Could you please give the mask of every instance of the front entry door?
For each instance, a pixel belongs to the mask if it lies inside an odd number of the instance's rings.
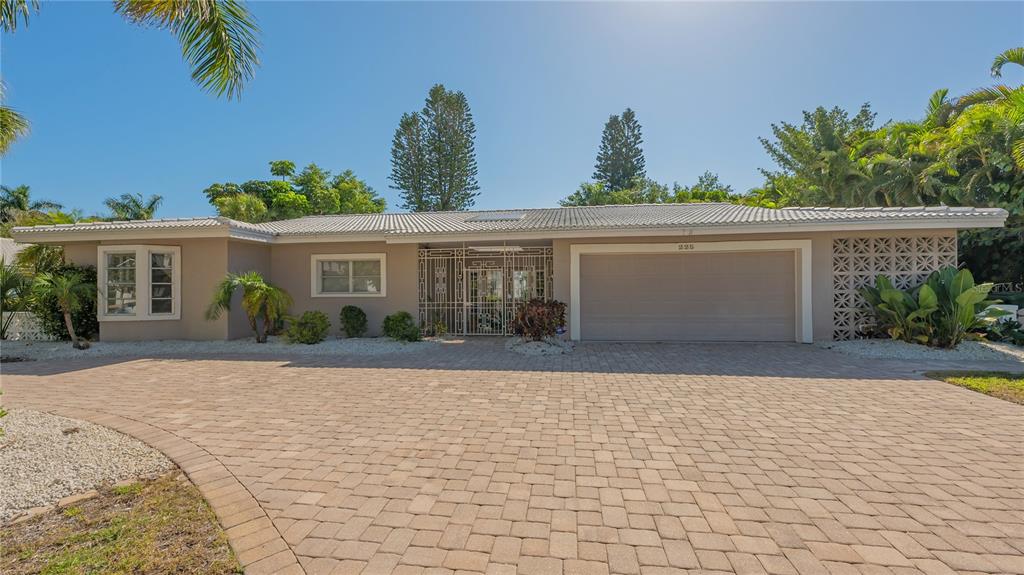
[[[466,333],[471,335],[504,334],[504,278],[502,269],[481,268],[467,270],[466,279],[467,283],[466,320]]]

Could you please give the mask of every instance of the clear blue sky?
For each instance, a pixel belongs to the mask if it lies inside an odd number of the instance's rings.
[[[429,87],[436,82],[466,92],[476,120],[481,208],[552,206],[590,177],[602,127],[608,115],[632,106],[643,126],[648,174],[661,182],[692,183],[703,170],[713,170],[740,192],[761,183],[757,168],[770,166],[756,138],[768,134],[770,122],[799,120],[801,110],[821,105],[854,108],[869,100],[882,120],[919,118],[932,91],[947,86],[953,95],[991,83],[987,69],[995,54],[1024,41],[1024,3],[699,4],[339,3],[251,3],[262,30],[262,65],[240,102],[217,99],[194,87],[170,33],[131,26],[112,13],[110,2],[46,3],[27,29],[2,37],[2,75],[8,86],[8,104],[30,117],[34,131],[2,160],[2,183],[31,185],[36,197],[56,200],[89,213],[100,212],[103,198],[126,192],[164,195],[163,217],[212,214],[201,192],[209,183],[269,177],[267,161],[288,158],[300,165],[313,161],[331,170],[353,169],[397,208],[398,193],[388,188],[391,139],[401,113],[420,108]],[[1013,70],[1007,81],[1020,82],[1021,73]]]

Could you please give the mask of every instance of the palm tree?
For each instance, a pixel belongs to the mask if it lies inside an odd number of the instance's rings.
[[[246,82],[252,78],[258,65],[258,27],[241,0],[113,0],[114,11],[133,24],[168,30],[177,37],[184,58],[190,67],[193,81],[203,90],[230,99],[239,97]],[[23,26],[28,26],[29,17],[40,10],[40,0],[0,0],[0,32],[15,32],[20,21]],[[0,154],[5,153],[10,144],[28,131],[28,122],[11,109],[0,105],[0,117],[3,121],[0,133]]]
[[[4,155],[14,141],[28,134],[29,130],[29,123],[26,118],[11,108],[2,105],[5,89],[4,83],[0,82],[0,155]]]
[[[126,193],[116,198],[108,198],[104,201],[104,205],[111,210],[114,218],[120,220],[145,220],[152,219],[155,213],[162,201],[162,196],[158,195],[151,195],[148,199],[144,199],[142,194],[134,194]]]
[[[36,277],[33,287],[33,292],[36,297],[51,297],[56,300],[57,304],[63,315],[64,321],[74,349],[86,349],[90,346],[87,341],[79,339],[75,331],[72,319],[72,313],[80,309],[86,300],[96,297],[96,286],[92,283],[85,280],[85,275],[77,271],[69,271],[63,274],[57,274],[46,272],[40,274]]]
[[[6,340],[8,329],[15,317],[14,312],[21,311],[27,302],[28,289],[32,285],[28,277],[18,265],[14,263],[9,264],[0,258],[0,339]]]
[[[30,244],[25,246],[15,255],[15,263],[23,270],[32,275],[44,272],[54,272],[66,264],[62,245]]]
[[[266,282],[256,270],[240,274],[229,273],[216,289],[213,300],[206,312],[206,319],[211,321],[219,318],[223,311],[229,311],[234,292],[241,287],[242,293],[241,304],[248,318],[251,328],[255,334],[257,343],[266,343],[268,331],[287,311],[294,301],[286,291]]]
[[[8,186],[0,185],[0,222],[8,222],[13,221],[23,214],[32,213],[39,213],[52,210],[61,210],[62,204],[46,200],[31,200],[30,186],[22,185],[13,188]]]

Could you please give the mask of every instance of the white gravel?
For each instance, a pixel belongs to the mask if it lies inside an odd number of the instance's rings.
[[[12,409],[0,422],[5,432],[0,441],[0,524],[31,508],[55,504],[62,498],[84,492],[103,484],[163,473],[173,467],[173,463],[159,452],[132,438],[102,426],[26,409]]]
[[[936,348],[889,339],[862,339],[857,340],[826,342],[819,342],[814,345],[854,356],[885,359],[972,361],[1024,361],[1024,348],[1001,343],[970,341],[964,341],[953,350]]]
[[[546,356],[567,354],[572,352],[574,347],[572,343],[556,338],[548,338],[542,341],[535,341],[514,337],[507,340],[505,344],[506,350],[528,356]]]
[[[3,356],[37,360],[80,358],[104,356],[136,356],[140,357],[214,355],[219,354],[290,355],[375,355],[421,351],[437,344],[431,339],[411,343],[395,341],[389,338],[330,338],[317,344],[290,344],[277,337],[270,337],[267,343],[257,345],[253,338],[225,341],[196,341],[174,340],[119,342],[94,342],[88,350],[74,350],[69,342],[25,341],[3,341],[0,345],[0,352]]]

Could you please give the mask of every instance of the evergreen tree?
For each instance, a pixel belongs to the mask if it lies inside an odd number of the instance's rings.
[[[403,207],[415,211],[432,211],[465,210],[473,205],[479,186],[476,178],[478,170],[475,155],[475,127],[466,97],[462,92],[446,90],[442,84],[432,86],[422,112],[403,115],[393,140],[391,187],[402,191]]]
[[[646,179],[645,161],[642,149],[642,136],[641,127],[633,111],[628,108],[620,115],[612,115],[605,125],[592,179],[605,182],[611,191],[623,190],[634,186],[636,181]]]

